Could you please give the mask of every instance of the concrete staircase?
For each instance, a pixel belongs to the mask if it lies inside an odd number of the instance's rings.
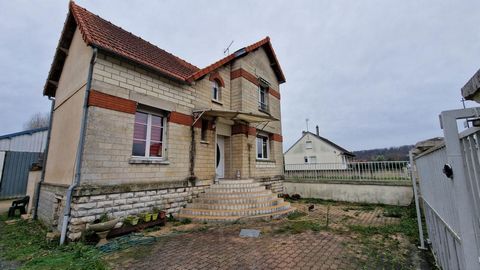
[[[195,222],[232,222],[256,219],[267,220],[284,216],[296,210],[281,198],[252,179],[245,180],[220,180],[219,183],[211,185],[205,192],[200,194],[198,198],[193,199],[192,203],[187,204],[186,208],[182,208],[177,218],[184,219],[190,219]]]

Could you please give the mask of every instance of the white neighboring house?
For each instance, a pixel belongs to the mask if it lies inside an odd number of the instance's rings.
[[[317,134],[310,132],[302,131],[302,137],[295,143],[284,153],[285,167],[286,170],[331,170],[346,169],[348,161],[351,161],[354,156],[352,153],[340,146],[325,138],[320,136],[318,130],[318,125],[317,127]]]

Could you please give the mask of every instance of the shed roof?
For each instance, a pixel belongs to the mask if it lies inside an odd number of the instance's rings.
[[[27,130],[19,132],[12,133],[10,134],[2,135],[0,136],[0,140],[4,139],[8,139],[19,136],[24,135],[31,135],[38,132],[47,131],[48,129],[48,127],[42,127],[44,128],[39,128]]]
[[[337,149],[343,154],[353,157],[355,156],[353,153],[338,145],[326,138],[313,133],[308,131],[303,131],[301,137],[284,153],[286,154],[291,149],[304,137],[308,134],[313,136],[325,142],[333,147]]]

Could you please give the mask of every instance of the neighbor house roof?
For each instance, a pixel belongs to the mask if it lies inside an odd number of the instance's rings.
[[[347,155],[348,156],[354,157],[355,155],[349,151],[342,147],[338,145],[324,137],[318,135],[308,131],[303,131],[301,136],[285,153],[285,154],[297,144],[302,138],[308,134],[313,136],[325,142],[333,147],[337,149],[343,154]]]
[[[263,46],[271,62],[271,65],[277,76],[280,83],[285,82],[285,78],[281,69],[270,41],[269,37],[251,45],[243,48],[205,68],[201,69],[174,55],[146,41],[77,5],[72,0],[69,5],[69,11],[47,80],[44,89],[44,95],[54,96],[68,52],[73,36],[77,26],[81,33],[84,41],[91,46],[115,55],[121,57],[178,81],[185,82],[191,82],[200,78],[212,71]]]

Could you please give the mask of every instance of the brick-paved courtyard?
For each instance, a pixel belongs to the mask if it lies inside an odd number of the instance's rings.
[[[148,235],[158,236],[158,241],[152,245],[135,247],[107,256],[107,260],[114,269],[414,269],[419,267],[412,258],[418,257],[412,244],[403,235],[395,234],[390,236],[362,238],[361,234],[349,230],[351,224],[363,228],[378,227],[400,223],[400,218],[384,217],[384,208],[336,204],[332,205],[316,204],[314,211],[309,212],[307,208],[310,204],[294,204],[296,208],[308,214],[296,220],[285,219],[274,221],[243,224],[221,225],[188,224],[174,227],[170,225]],[[243,238],[238,236],[241,228],[256,229],[261,231],[260,238]],[[321,224],[320,229],[311,228],[295,232],[295,224]],[[380,251],[373,253],[371,243],[379,245]],[[383,254],[381,249],[390,248],[393,254]],[[329,226],[326,228],[327,214]],[[422,269],[430,269],[424,265]]]

